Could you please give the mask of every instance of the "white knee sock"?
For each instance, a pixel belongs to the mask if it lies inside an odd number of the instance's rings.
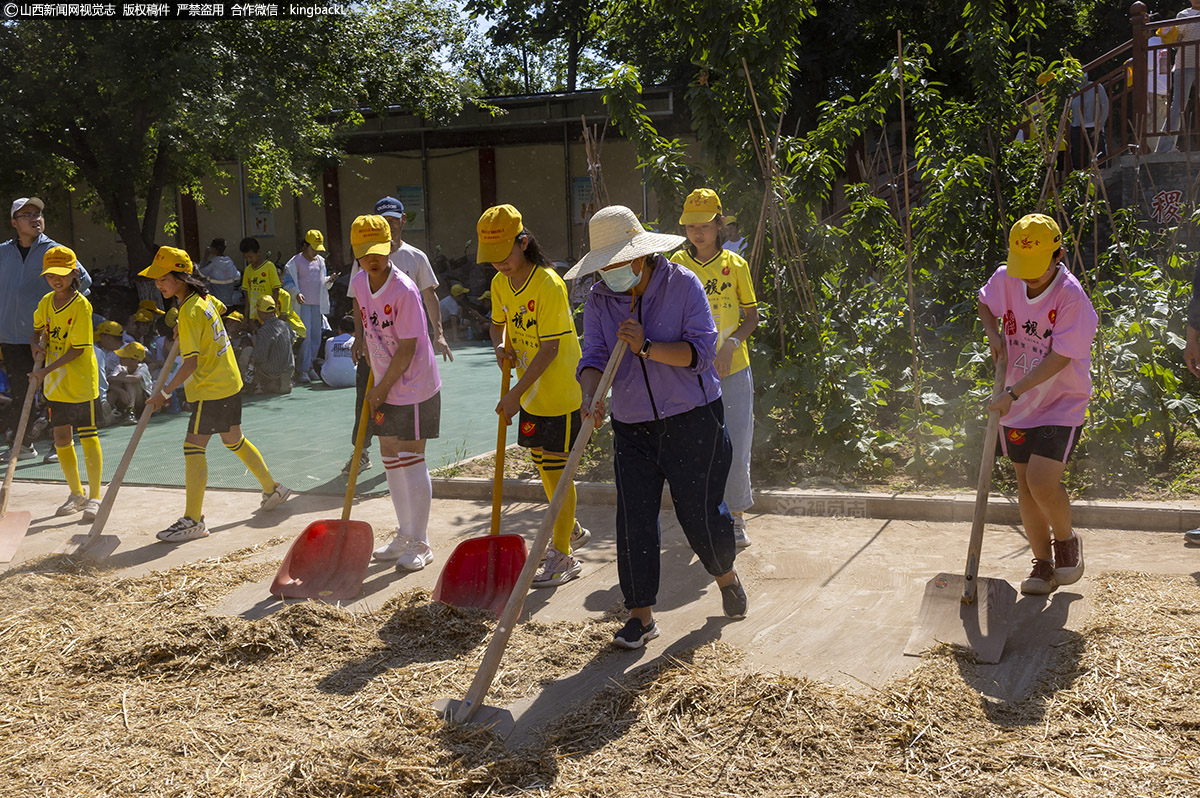
[[[382,461],[385,468],[386,479],[397,520],[398,529],[398,535],[402,537],[408,535],[411,529],[408,519],[409,508],[411,503],[408,494],[408,484],[404,477],[404,470],[400,457],[383,456]]]
[[[432,486],[424,454],[401,452],[396,458],[384,458],[388,484],[399,526],[413,540],[428,543],[428,524],[432,499]]]

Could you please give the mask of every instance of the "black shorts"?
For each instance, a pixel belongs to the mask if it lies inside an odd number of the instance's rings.
[[[49,421],[52,427],[64,426],[79,427],[96,427],[102,415],[100,399],[97,398],[89,402],[70,403],[48,400],[47,404]]]
[[[440,391],[428,399],[418,404],[402,405],[383,404],[372,415],[371,433],[381,437],[393,437],[406,441],[438,438],[440,426]]]
[[[1078,441],[1082,427],[1060,426],[1049,425],[1026,429],[1001,427],[997,447],[997,453],[1006,456],[1014,463],[1027,464],[1033,454],[1066,464]]]
[[[518,444],[522,447],[534,449],[538,448],[555,453],[564,453],[570,451],[582,426],[580,410],[576,410],[569,414],[551,417],[540,416],[529,413],[522,409],[519,415],[518,436]]]
[[[241,424],[242,405],[241,390],[228,397],[215,400],[202,400],[195,403],[188,429],[189,433],[199,435],[208,435],[224,433]]]

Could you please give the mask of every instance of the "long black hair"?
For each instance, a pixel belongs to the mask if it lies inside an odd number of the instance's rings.
[[[524,256],[526,260],[532,263],[536,266],[553,269],[553,263],[540,246],[533,232],[526,228],[517,236],[518,240],[522,237],[526,237],[527,243],[524,249]]]
[[[175,276],[183,282],[190,288],[192,293],[196,293],[205,298],[209,295],[207,285],[202,278],[193,272],[190,273],[174,271]]]

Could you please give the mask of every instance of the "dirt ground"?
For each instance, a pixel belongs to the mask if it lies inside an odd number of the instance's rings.
[[[1200,548],[1185,548],[1177,535],[1083,529],[1089,575],[1047,599],[1021,598],[1002,662],[987,666],[946,647],[920,659],[901,655],[927,580],[940,570],[960,570],[968,530],[961,525],[846,518],[751,517],[752,546],[737,559],[752,602],[747,620],[722,618],[719,597],[664,512],[663,588],[658,609],[664,635],[636,653],[607,645],[621,618],[608,507],[580,507],[580,519],[594,531],[581,580],[531,595],[487,703],[510,709],[518,723],[506,740],[478,727],[447,727],[428,704],[464,694],[494,627],[490,616],[429,602],[429,592],[453,543],[486,532],[489,508],[482,502],[435,501],[431,533],[437,559],[427,571],[406,575],[373,565],[360,599],[344,607],[270,600],[265,590],[286,547],[310,520],[338,515],[330,497],[300,496],[275,516],[253,516],[254,494],[213,491],[205,507],[214,535],[179,547],[153,543],[153,531],[177,516],[182,491],[126,488],[110,523],[122,546],[100,566],[52,554],[81,525],[50,516],[62,486],[20,484],[15,502],[35,515],[29,536],[0,580],[0,795],[158,796],[541,795],[1196,796],[1200,783]],[[1029,553],[1017,529],[989,526],[980,573],[1017,582],[1028,568]],[[544,505],[508,505],[502,529],[532,536]],[[385,498],[360,502],[354,512],[383,533],[391,507]]]

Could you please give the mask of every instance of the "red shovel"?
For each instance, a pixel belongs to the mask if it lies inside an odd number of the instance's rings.
[[[502,496],[507,422],[503,414],[499,414],[494,477],[491,529],[489,536],[469,539],[460,543],[445,564],[432,596],[433,600],[461,607],[478,607],[488,609],[499,617],[525,565],[527,550],[524,538],[516,534],[499,535]],[[509,392],[511,380],[511,364],[505,359],[501,397]]]
[[[370,411],[369,400],[364,399],[341,520],[320,520],[310,523],[290,547],[270,587],[270,593],[277,597],[321,599],[330,601],[351,600],[359,594],[371,559],[374,542],[372,527],[367,522],[349,520]],[[367,387],[368,394],[373,386],[373,374]]]

